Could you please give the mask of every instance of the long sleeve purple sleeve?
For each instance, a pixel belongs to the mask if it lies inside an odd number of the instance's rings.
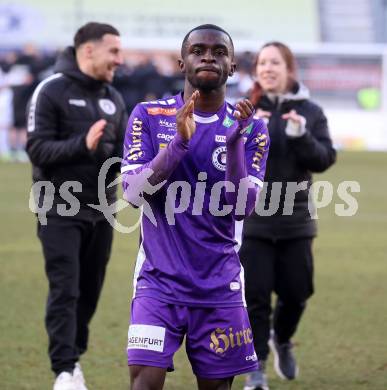
[[[161,188],[177,166],[188,150],[189,142],[182,139],[178,133],[165,148],[156,152],[152,140],[148,115],[143,105],[139,104],[134,109],[129,119],[125,135],[123,159],[121,168],[122,180],[122,184],[125,198],[131,203],[136,206],[140,206],[143,202],[143,198],[144,194],[151,195]]]
[[[149,162],[136,167],[135,169],[128,170],[123,173],[123,188],[126,199],[131,203],[138,206],[140,194],[145,193],[151,195],[161,187],[173,172],[188,150],[189,142],[182,139],[178,133],[173,140],[169,143],[167,147],[159,151],[159,153]]]
[[[252,116],[244,120],[235,121],[233,126],[230,127],[226,136],[227,148],[226,181],[231,182],[235,188],[235,192],[226,192],[225,196],[228,203],[234,206],[235,218],[240,220],[251,214],[255,206],[257,198],[262,187],[265,173],[270,142],[267,128],[263,121]]]
[[[235,219],[240,220],[251,214],[254,208],[257,195],[258,195],[258,187],[248,179],[248,175],[246,161],[244,141],[243,137],[240,134],[239,136],[231,140],[231,142],[227,142],[227,153],[226,176],[226,181],[233,183],[235,187],[235,192],[225,192],[226,199],[229,204],[233,205],[235,212]]]
[[[189,146],[189,141],[184,141],[178,132],[169,144],[167,148],[161,150],[149,164],[149,168],[153,170],[153,175],[149,178],[149,182],[153,185],[157,185],[163,181],[169,178],[169,177],[175,169],[188,150]]]

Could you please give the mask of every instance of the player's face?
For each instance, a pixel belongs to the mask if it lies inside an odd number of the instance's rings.
[[[265,92],[278,93],[285,93],[287,87],[289,74],[286,63],[278,48],[274,46],[267,46],[262,49],[259,55],[257,63],[256,72],[258,80],[262,88]]]
[[[93,71],[94,77],[98,80],[108,82],[112,82],[116,68],[123,63],[123,58],[120,37],[112,34],[105,34],[101,41],[93,42],[92,47],[91,56],[93,67]]]
[[[183,73],[193,88],[205,91],[210,91],[224,86],[228,77],[232,75],[235,70],[235,64],[233,61],[233,49],[229,37],[221,31],[213,30],[198,30],[192,32],[189,37],[187,43],[184,57],[180,64]]]

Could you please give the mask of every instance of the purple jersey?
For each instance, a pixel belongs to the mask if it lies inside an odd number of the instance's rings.
[[[235,120],[233,116],[234,107],[225,102],[218,112],[210,114],[194,111],[196,130],[189,143],[189,149],[162,188],[154,194],[146,198],[152,210],[156,225],[144,213],[142,217],[141,230],[142,240],[136,264],[134,279],[134,297],[149,296],[162,301],[190,306],[225,307],[244,305],[243,272],[237,252],[235,217],[233,212],[225,213],[227,205],[224,186],[226,166],[226,132]],[[176,111],[185,104],[181,94],[162,100],[137,104],[130,117],[125,138],[123,162],[121,172],[124,174],[149,162],[176,136]],[[269,145],[267,128],[262,120],[254,119],[253,123],[244,132],[245,152],[249,181],[262,188]],[[172,220],[167,217],[169,208],[168,201],[172,187],[176,195],[171,206],[184,211],[175,213]]]

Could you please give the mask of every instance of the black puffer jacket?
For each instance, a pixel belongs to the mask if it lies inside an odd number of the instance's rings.
[[[98,174],[103,163],[107,158],[115,156],[122,157],[123,138],[127,121],[127,115],[122,97],[111,85],[91,78],[80,71],[75,59],[75,50],[69,46],[59,57],[55,66],[55,74],[44,80],[36,89],[30,101],[28,113],[28,130],[27,151],[33,165],[33,181],[49,180],[55,185],[55,197],[54,203],[66,203],[59,197],[59,187],[66,181],[79,181],[82,185],[82,192],[73,194],[79,199],[82,208],[86,208],[87,203],[98,204]],[[86,146],[86,135],[90,127],[99,119],[106,119],[107,123],[103,135],[95,152],[89,151]],[[110,184],[119,169],[119,163],[109,170],[106,180],[106,185]],[[115,201],[116,188],[106,188],[106,195],[109,202]]]
[[[297,84],[292,92],[276,98],[263,96],[260,100],[256,108],[271,112],[268,126],[271,143],[267,163],[265,180],[267,187],[266,198],[262,192],[260,200],[260,207],[273,212],[276,208],[275,203],[276,196],[272,190],[274,182],[280,182],[281,186],[278,210],[272,215],[264,216],[262,212],[254,213],[244,222],[244,235],[248,237],[254,237],[274,239],[286,239],[300,237],[312,237],[316,235],[316,222],[311,217],[311,212],[308,207],[308,199],[309,189],[312,183],[312,172],[324,172],[336,161],[336,154],[329,135],[327,120],[321,108],[309,100],[309,94],[306,88]],[[285,132],[287,121],[280,117],[293,109],[306,119],[306,133],[300,137],[288,137]],[[307,181],[307,189],[298,191],[294,198],[294,209],[291,195],[285,203],[286,188],[289,182],[298,183]],[[270,200],[272,200],[272,209],[269,209]]]

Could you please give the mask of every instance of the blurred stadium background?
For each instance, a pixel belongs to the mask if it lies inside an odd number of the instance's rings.
[[[341,180],[357,180],[361,186],[361,193],[356,196],[360,209],[354,217],[336,217],[333,203],[320,212],[320,236],[316,241],[316,276],[317,294],[311,301],[311,308],[299,331],[300,342],[296,351],[300,358],[302,378],[293,384],[274,380],[273,372],[269,372],[273,389],[308,390],[362,389],[387,390],[387,344],[385,333],[387,318],[387,246],[386,242],[387,224],[386,180],[387,152],[387,0],[271,0],[226,2],[219,0],[178,1],[134,0],[80,0],[57,2],[50,0],[0,0],[0,144],[4,146],[6,137],[15,151],[0,149],[0,186],[0,303],[0,388],[9,390],[26,389],[49,389],[52,380],[45,352],[47,342],[43,327],[44,303],[47,290],[40,247],[35,235],[35,220],[28,208],[30,184],[30,168],[23,150],[25,106],[35,86],[52,71],[56,53],[72,42],[73,34],[82,23],[94,20],[113,24],[121,31],[125,53],[125,64],[116,74],[115,85],[123,95],[129,111],[140,100],[151,100],[178,91],[183,84],[176,65],[182,38],[189,29],[203,23],[215,23],[229,31],[235,42],[239,71],[229,82],[229,99],[233,100],[246,94],[251,84],[256,50],[267,40],[281,40],[288,44],[297,55],[300,79],[310,88],[312,97],[324,107],[329,120],[331,133],[339,153],[337,166],[316,180],[329,180],[337,185]],[[101,304],[93,323],[91,346],[83,364],[93,390],[127,389],[127,378],[125,365],[126,321],[129,309],[130,284],[138,239],[137,235],[116,234],[113,255]],[[165,389],[189,389],[195,387],[188,361],[181,351],[176,360],[177,372],[169,376]],[[131,225],[138,215],[128,209],[119,217]],[[237,378],[234,388],[241,388],[242,380]]]

